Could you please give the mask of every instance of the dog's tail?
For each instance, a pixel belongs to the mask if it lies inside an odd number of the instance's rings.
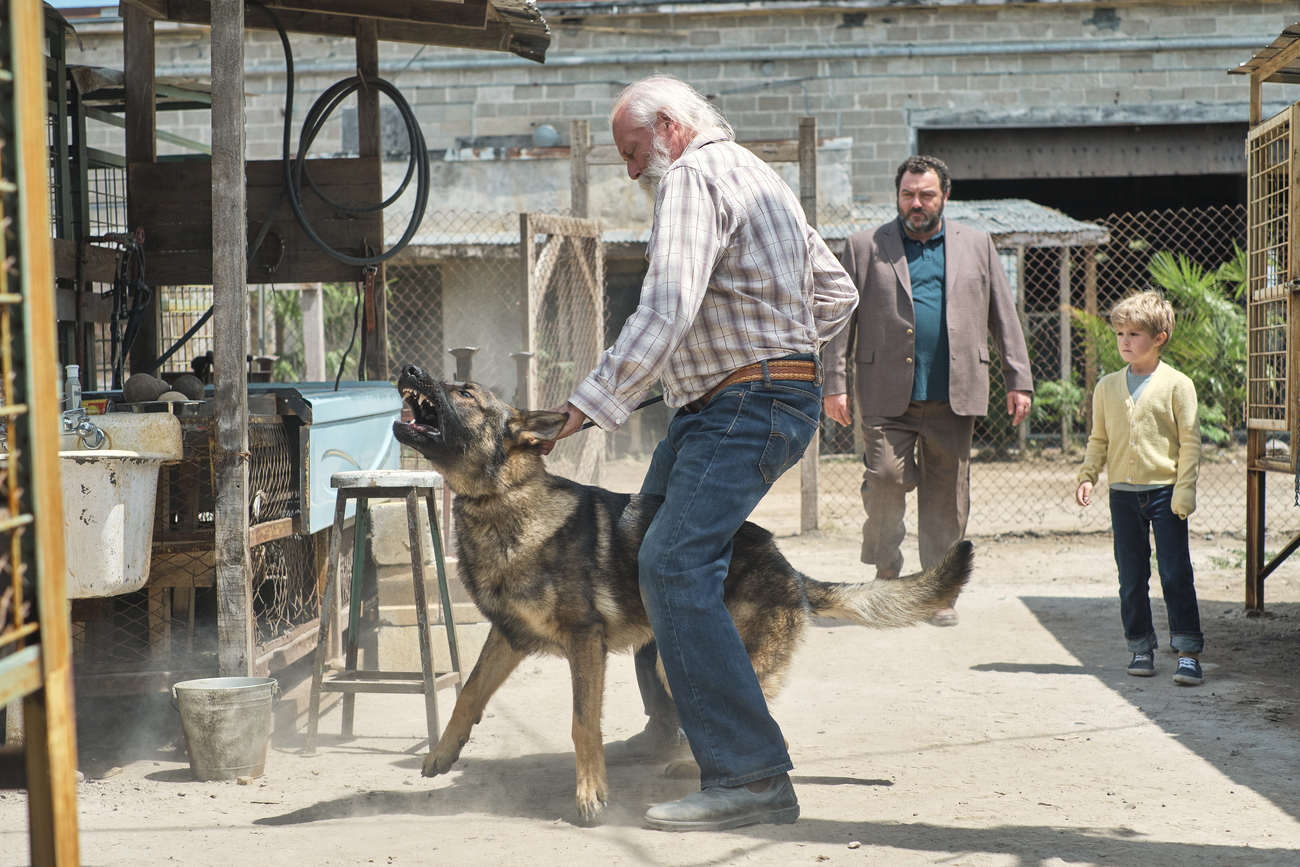
[[[927,620],[939,609],[952,606],[970,576],[973,563],[973,545],[964,539],[953,546],[938,567],[930,571],[893,580],[878,580],[868,583],[832,583],[807,579],[805,587],[812,613],[818,616],[849,621],[873,628],[903,627]]]

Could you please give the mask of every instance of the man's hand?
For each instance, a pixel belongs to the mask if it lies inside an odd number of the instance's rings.
[[[1007,394],[1007,402],[1008,414],[1012,416],[1012,425],[1017,426],[1026,419],[1030,411],[1031,403],[1031,392],[1011,390]]]
[[[843,426],[851,426],[852,422],[846,393],[824,395],[823,403],[824,414]]]
[[[1085,507],[1091,505],[1091,495],[1093,488],[1093,483],[1087,481],[1080,483],[1076,491],[1076,502],[1081,506]]]
[[[541,446],[541,454],[546,455],[550,453],[558,440],[568,437],[577,432],[588,419],[586,415],[569,402],[563,406],[557,408],[552,411],[565,413],[568,419],[553,441],[547,442]]]

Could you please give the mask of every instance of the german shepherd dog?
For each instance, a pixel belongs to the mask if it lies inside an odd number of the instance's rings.
[[[397,384],[414,421],[393,423],[395,437],[429,459],[456,495],[453,505],[460,578],[492,628],[441,737],[423,762],[422,774],[430,777],[450,771],[491,696],[528,654],[547,653],[567,658],[571,670],[578,813],[586,824],[595,820],[609,797],[600,725],[607,653],[640,648],[654,638],[638,589],[637,549],[661,498],[616,493],[548,474],[539,449],[559,432],[567,417],[557,412],[516,410],[476,383],[434,383],[420,368],[407,366]],[[806,625],[813,616],[850,621],[871,627],[899,627],[926,620],[938,609],[952,605],[969,576],[973,552],[969,541],[955,545],[938,570],[898,580],[867,583],[827,583],[804,576],[785,560],[769,532],[747,521],[736,534],[724,597],[766,696],[776,695]]]

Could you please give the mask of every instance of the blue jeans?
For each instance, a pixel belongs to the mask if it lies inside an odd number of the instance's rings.
[[[678,411],[654,454],[641,491],[665,497],[642,542],[638,559],[641,595],[655,634],[655,643],[637,654],[638,679],[652,719],[663,709],[662,687],[646,683],[646,663],[653,664],[656,650],[662,659],[678,717],[700,767],[702,786],[735,786],[772,776],[793,768],[780,729],[771,716],[748,655],[723,600],[723,587],[732,554],[732,537],[778,477],[798,461],[819,428],[821,384],[795,381],[761,381],[727,387],[698,412]]]
[[[1158,569],[1167,613],[1171,647],[1178,651],[1200,653],[1204,645],[1189,549],[1187,521],[1179,518],[1171,511],[1172,485],[1140,492],[1110,490],[1109,496],[1115,558],[1119,576],[1119,592],[1123,627],[1129,652],[1152,652],[1159,646],[1152,619],[1149,591],[1151,549],[1149,533],[1154,532]]]

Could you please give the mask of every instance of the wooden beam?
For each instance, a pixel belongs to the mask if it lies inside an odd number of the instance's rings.
[[[799,199],[808,224],[815,229],[817,225],[818,197],[817,180],[817,123],[815,117],[803,117],[799,122],[797,155],[799,167]],[[800,515],[801,532],[806,533],[818,529],[820,430],[814,435],[801,460],[800,467],[801,488]]]
[[[125,4],[122,8],[123,24],[125,111],[125,155],[128,165],[132,162],[150,163],[156,161],[155,56],[154,23],[147,13]],[[152,362],[161,352],[158,322],[159,318],[159,297],[155,292],[149,300],[147,313],[141,321],[130,360],[130,370],[151,372]],[[127,196],[128,230],[133,231],[143,220],[146,214],[134,196]]]
[[[795,163],[799,161],[799,151],[800,143],[798,139],[786,140],[737,142],[767,162],[782,162]],[[593,145],[588,152],[588,164],[593,165],[620,165],[624,162],[615,145]]]
[[[520,213],[520,278],[518,286],[521,318],[521,343],[519,351],[529,353],[526,363],[520,366],[524,381],[518,384],[517,393],[525,397],[524,406],[517,408],[529,410],[537,409],[538,393],[536,371],[536,354],[534,316],[537,304],[533,294],[534,288],[533,273],[536,262],[534,239],[537,230],[533,222],[533,214]]]
[[[376,22],[379,40],[497,51],[518,52],[518,32],[503,22],[489,17],[482,27],[464,27],[447,24],[412,23],[382,20]],[[332,36],[353,37],[355,30],[354,20],[345,16],[324,14],[318,12],[283,9],[277,14],[288,32]],[[168,0],[165,18],[173,22],[211,24],[211,6],[208,0]],[[247,29],[269,30],[274,28],[266,14],[255,12],[247,18]],[[521,55],[531,59],[541,60],[536,51],[528,51]],[[124,9],[133,2],[125,2]]]
[[[388,349],[386,304],[387,296],[385,263],[380,263],[376,268],[373,281],[366,284],[369,289],[365,302],[364,372],[367,380],[388,380]],[[373,88],[362,88],[356,92],[360,159],[368,161],[375,190],[382,191],[382,169],[379,161],[382,146],[379,101],[379,92]],[[356,21],[355,48],[358,72],[366,81],[379,78],[379,56],[377,26],[373,20]],[[384,247],[381,211],[374,234],[364,237],[375,254]],[[363,278],[363,272],[357,271],[357,279]],[[373,200],[382,201],[382,195]]]
[[[212,121],[212,169],[211,182],[212,264],[216,434],[212,459],[215,479],[215,540],[219,673],[224,676],[250,676],[253,671],[253,623],[248,502],[249,459],[247,374],[248,316],[245,282],[247,245],[244,110],[244,0],[213,0],[211,39]]]
[[[589,208],[589,172],[587,158],[591,148],[590,139],[590,125],[588,120],[575,120],[570,122],[570,215],[577,217],[587,217]]]
[[[40,626],[40,662],[43,687],[23,699],[31,863],[69,865],[80,864],[76,800],[76,746],[72,683],[70,626],[66,596],[62,504],[57,438],[47,435],[57,423],[61,403],[49,376],[59,362],[55,349],[54,279],[50,241],[49,156],[47,149],[47,113],[42,6],[34,2],[15,2],[8,5],[9,49],[13,64],[13,136],[11,140],[17,185],[17,212],[7,215],[17,236],[17,259],[21,274],[23,337],[14,337],[25,343],[23,379],[29,411],[24,418],[28,491],[35,524],[32,528],[35,563],[27,564],[35,581],[35,607]],[[11,562],[10,571],[17,575],[18,562]]]
[[[367,0],[268,0],[265,5],[276,10],[312,12],[346,17],[359,23],[367,21],[374,22],[381,20],[451,27],[482,28],[486,25],[488,4],[485,0],[468,0],[464,2],[442,2],[438,0],[384,0],[383,4]]]
[[[111,283],[115,277],[117,252],[105,247],[87,244],[80,247],[81,263],[80,277],[88,282]],[[78,242],[68,238],[55,238],[53,242],[55,276],[60,279],[75,280],[78,275]]]
[[[207,159],[199,158],[128,166],[128,185],[145,215],[142,221],[149,247],[149,281],[156,285],[203,284],[211,282],[212,224],[211,220],[212,166]],[[247,229],[255,238],[269,214],[273,226],[253,259],[246,262],[248,283],[357,282],[360,269],[332,258],[315,246],[285,205],[271,213],[280,196],[284,168],[278,159],[245,163],[247,207],[254,220]],[[309,159],[308,168],[314,183],[330,198],[343,202],[378,201],[381,191],[380,164],[377,158]],[[361,254],[361,239],[371,239],[374,246],[382,236],[381,213],[346,214],[323,201],[304,184],[303,210],[314,231],[334,248]]]
[[[1257,78],[1261,81],[1268,81],[1276,73],[1300,57],[1300,39],[1295,39],[1280,49],[1271,57],[1261,63],[1252,74],[1252,78]]]

